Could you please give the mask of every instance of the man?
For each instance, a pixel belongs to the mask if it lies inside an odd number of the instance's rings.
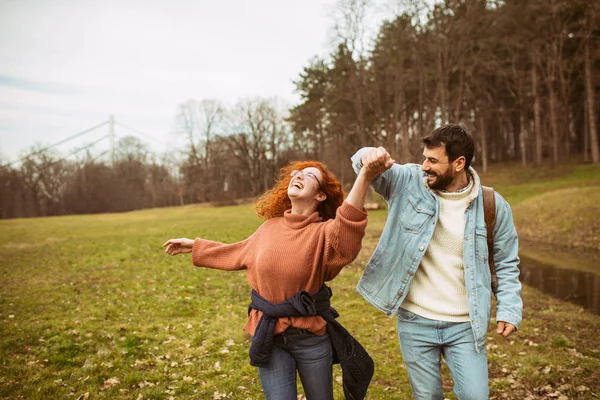
[[[474,151],[473,138],[460,125],[447,125],[435,130],[422,140],[424,147],[422,164],[395,164],[373,180],[371,185],[389,204],[388,218],[380,240],[358,284],[358,292],[374,306],[391,317],[397,315],[397,328],[402,352],[415,399],[444,399],[440,374],[441,356],[445,359],[453,376],[455,393],[459,399],[487,399],[489,395],[486,348],[485,344],[490,318],[492,292],[481,185],[478,175],[470,165]],[[496,192],[496,218],[493,230],[494,245],[493,252],[497,271],[498,287],[494,294],[497,300],[497,333],[507,337],[518,328],[522,317],[521,285],[519,281],[518,240],[509,204]],[[382,147],[361,149],[352,158],[354,168],[357,173],[362,165],[381,164],[392,158]]]

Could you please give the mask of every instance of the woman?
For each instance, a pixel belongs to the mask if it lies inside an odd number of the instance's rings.
[[[202,239],[191,240],[184,238],[168,240],[163,246],[167,254],[192,253],[192,263],[197,266],[226,270],[246,269],[247,279],[253,290],[253,305],[256,296],[270,305],[279,305],[300,293],[321,294],[324,282],[331,280],[358,255],[367,220],[364,204],[370,181],[394,163],[382,153],[379,162],[368,168],[363,167],[345,201],[340,183],[325,165],[315,161],[294,162],[283,168],[275,186],[261,197],[256,205],[258,215],[267,220],[248,239],[234,244],[225,244]],[[332,345],[326,329],[327,323],[320,315],[296,315],[288,317],[273,318],[273,338],[267,359],[252,364],[258,366],[261,383],[267,399],[296,400],[296,370],[300,376],[307,399],[333,399],[332,374]],[[253,338],[253,349],[256,343],[255,333],[264,313],[252,307],[245,329]]]

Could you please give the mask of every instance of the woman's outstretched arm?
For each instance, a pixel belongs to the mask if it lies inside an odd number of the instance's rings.
[[[367,222],[367,215],[364,209],[364,205],[370,182],[377,176],[392,166],[394,161],[383,147],[371,151],[365,159],[363,166],[357,177],[353,186],[344,203],[337,210],[335,219],[328,223],[326,230],[326,241],[324,259],[326,267],[324,271],[324,279],[327,281],[332,279],[340,272],[343,267],[353,261],[359,253]]]
[[[262,227],[262,225],[253,235],[240,242],[229,244],[198,238],[194,239],[183,238],[169,239],[163,245],[166,254],[175,255],[188,253],[192,253],[192,263],[196,266],[224,270],[238,270],[247,268],[247,259],[252,257],[252,252],[255,251],[254,240]]]

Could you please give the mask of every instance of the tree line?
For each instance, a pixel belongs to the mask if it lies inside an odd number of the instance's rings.
[[[36,152],[18,167],[0,166],[0,210],[2,218],[119,211],[205,202],[229,203],[241,198],[255,197],[271,186],[279,168],[293,159],[314,159],[326,162],[345,184],[353,180],[349,157],[361,146],[385,145],[399,162],[420,162],[420,138],[440,124],[463,123],[476,139],[475,165],[485,171],[490,162],[518,161],[524,165],[554,164],[577,161],[600,162],[597,126],[600,61],[598,41],[600,34],[600,3],[588,0],[448,0],[431,6],[424,0],[402,1],[393,16],[382,23],[374,39],[365,38],[365,17],[370,6],[366,0],[340,0],[336,3],[333,48],[328,57],[314,57],[294,82],[301,101],[290,108],[277,99],[245,99],[230,107],[211,99],[186,101],[177,107],[176,124],[187,145],[184,152],[157,160],[132,136],[117,144],[118,155],[111,164],[88,157],[69,163],[50,151]]]
[[[588,161],[599,162],[597,125],[598,107],[596,100],[598,91],[600,2],[587,0],[447,0],[428,10],[426,2],[410,1],[399,14],[382,25],[369,53],[364,55],[360,53],[362,7],[366,6],[364,1],[347,1],[337,49],[328,59],[315,58],[304,70],[296,85],[303,101],[293,109],[290,120],[306,151],[318,158],[330,152],[333,143],[346,156],[362,145],[384,143],[400,162],[420,161],[420,138],[436,126],[451,122],[464,123],[478,143],[476,161],[485,170],[489,162],[517,160],[524,164],[541,164],[546,159],[553,163],[567,162],[576,154]]]

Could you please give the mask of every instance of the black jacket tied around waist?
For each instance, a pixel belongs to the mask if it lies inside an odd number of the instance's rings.
[[[251,365],[261,367],[267,366],[272,353],[275,325],[279,317],[320,316],[327,322],[326,328],[332,344],[333,356],[333,363],[339,363],[341,367],[343,376],[343,388],[346,399],[353,400],[360,400],[364,398],[374,372],[374,364],[372,359],[361,345],[336,319],[339,315],[330,305],[331,289],[324,284],[317,293],[312,295],[305,291],[299,291],[293,296],[280,303],[275,304],[268,301],[253,290],[249,310],[254,309],[264,313],[258,323],[249,352]]]

